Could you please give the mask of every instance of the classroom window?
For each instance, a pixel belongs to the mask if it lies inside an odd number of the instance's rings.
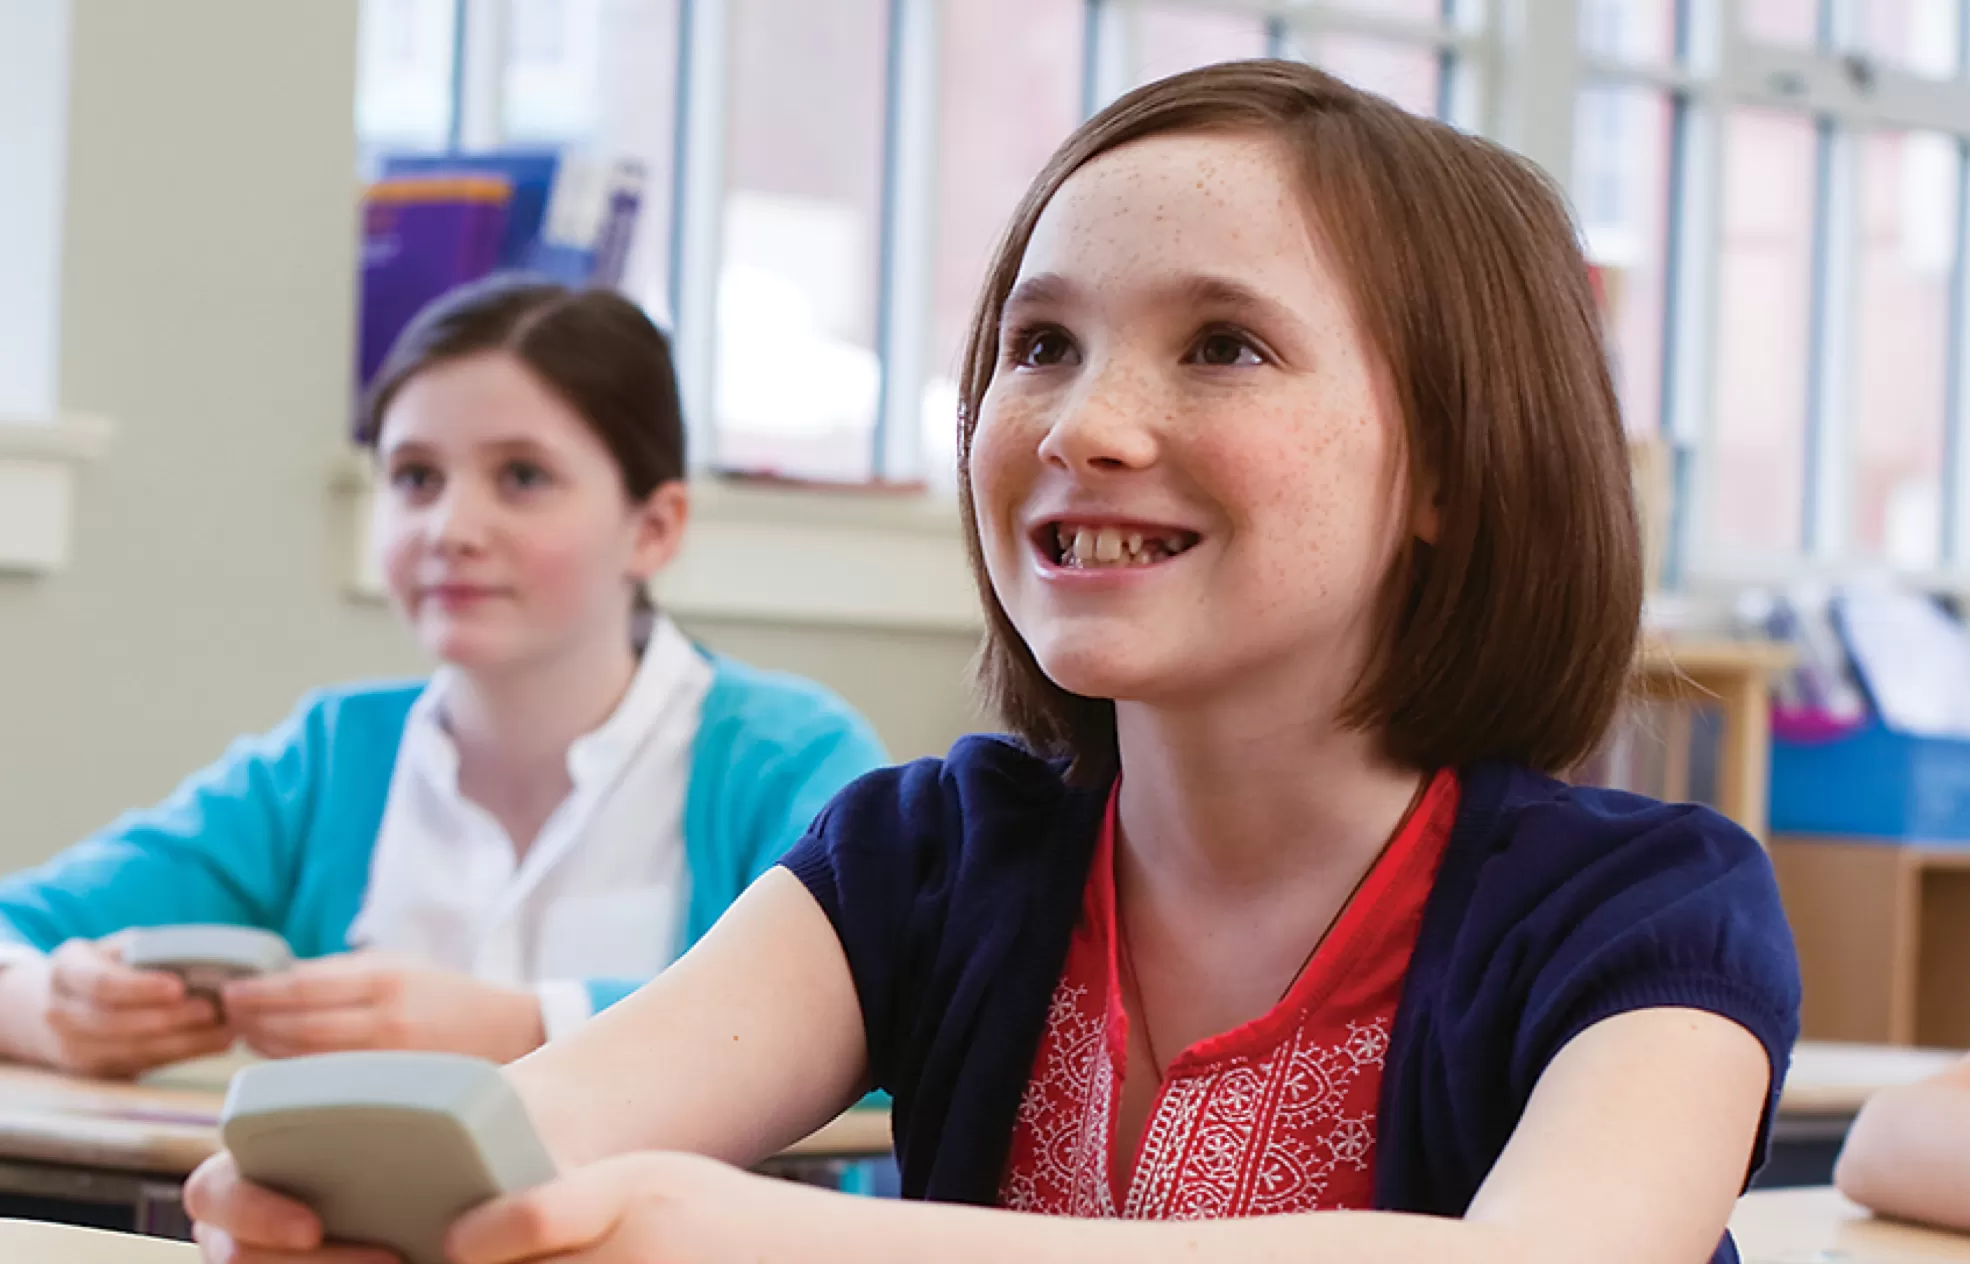
[[[1437,116],[1442,98],[1443,56],[1432,46],[1343,33],[1324,33],[1290,43],[1290,53],[1360,88],[1384,96],[1408,111],[1429,116]]]
[[[365,155],[452,142],[570,146],[637,160],[647,176],[625,287],[663,319],[704,332],[693,355],[703,457],[720,466],[842,481],[923,476],[949,490],[960,352],[977,288],[1007,215],[1049,153],[1089,109],[1131,85],[1209,63],[1269,54],[1300,57],[1423,115],[1447,112],[1471,129],[1541,111],[1571,111],[1571,198],[1605,307],[1610,355],[1629,430],[1665,434],[1678,456],[1681,574],[1695,578],[1787,573],[1801,565],[1963,566],[1964,524],[1952,412],[1968,387],[1950,352],[1970,304],[1958,250],[1962,148],[1970,138],[1970,81],[1960,67],[1965,0],[1577,0],[1579,62],[1531,67],[1465,54],[1490,45],[1504,5],[1433,0],[1311,0],[1257,4],[1170,0],[942,0],[929,27],[913,0],[724,0],[720,35],[692,37],[689,99],[717,113],[703,128],[677,116],[682,0],[363,0],[358,122]],[[1844,72],[1804,76],[1784,111],[1769,106],[1779,48]],[[671,220],[718,225],[716,258],[689,255]],[[696,170],[715,188],[673,188],[678,143],[688,136]],[[467,73],[488,48],[500,51],[498,74]],[[1855,73],[1875,77],[1866,102],[1846,87]],[[934,73],[911,76],[908,67],[933,47]],[[1713,22],[1734,16],[1738,31],[1719,41]]]
[[[358,87],[355,106],[357,132],[367,151],[388,147],[434,149],[445,146],[453,124],[453,88],[457,9],[455,0],[367,0],[360,12],[359,32]]]
[[[624,289],[666,326],[673,322],[669,299],[674,181],[680,0],[603,0],[595,60],[595,118],[584,139],[595,152],[634,160],[642,169],[644,185],[625,271]]]
[[[1585,52],[1628,62],[1647,64],[1667,63],[1677,59],[1679,42],[1678,24],[1680,0],[1582,0],[1579,21],[1580,46]]]
[[[1575,120],[1574,200],[1607,323],[1611,359],[1627,427],[1632,434],[1657,430],[1662,412],[1665,322],[1668,309],[1668,240],[1672,152],[1678,128],[1678,105],[1668,93],[1641,86],[1594,84],[1582,90]]]
[[[1327,0],[1333,8],[1369,13],[1379,17],[1396,18],[1416,22],[1437,22],[1445,16],[1446,0]]]
[[[1818,147],[1815,125],[1805,117],[1744,109],[1730,115],[1725,133],[1724,206],[1719,246],[1716,392],[1713,407],[1712,544],[1728,555],[1793,555],[1803,544]]]
[[[1268,53],[1268,33],[1265,18],[1256,15],[1171,4],[1144,4],[1131,7],[1135,84],[1144,83],[1215,62],[1262,57]]]
[[[881,0],[838,0],[823,7],[808,0],[737,0],[731,22],[730,106],[722,252],[717,296],[716,463],[720,468],[852,482],[869,477],[882,374],[876,341],[883,196],[888,4]]]
[[[1858,6],[1859,50],[1881,62],[1929,78],[1946,79],[1958,74],[1963,21],[1962,0],[1867,0]]]
[[[1859,556],[1907,569],[1934,568],[1941,559],[1950,288],[1955,264],[1959,151],[1952,139],[1928,133],[1873,133],[1859,139],[1861,215],[1855,322],[1858,340],[1849,429],[1853,473],[1851,545]]]
[[[507,60],[504,68],[502,128],[506,139],[515,143],[550,144],[578,142],[590,139],[599,126],[602,111],[604,0],[507,0]]]
[[[925,475],[934,482],[949,483],[955,472],[957,387],[972,308],[995,245],[1013,209],[1056,146],[1081,121],[1084,0],[999,0],[992,5],[954,3],[944,10],[941,37],[935,252],[931,319],[933,332],[928,358],[921,419]]]
[[[1741,0],[1740,9],[1743,33],[1752,39],[1799,46],[1813,46],[1819,39],[1822,0]]]

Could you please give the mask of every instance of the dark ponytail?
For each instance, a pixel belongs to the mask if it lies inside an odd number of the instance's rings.
[[[366,393],[357,429],[358,441],[374,450],[388,406],[411,379],[428,368],[476,354],[497,351],[512,355],[585,420],[614,456],[627,497],[641,504],[660,486],[686,477],[686,437],[669,341],[638,306],[614,291],[575,288],[522,276],[497,276],[448,293],[422,310],[399,337]],[[630,632],[640,654],[654,623],[657,608],[642,585],[635,586]]]

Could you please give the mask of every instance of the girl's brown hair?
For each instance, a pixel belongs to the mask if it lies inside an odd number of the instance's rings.
[[[1613,718],[1636,651],[1642,592],[1640,547],[1623,429],[1604,351],[1598,307],[1563,199],[1530,162],[1296,62],[1248,61],[1211,66],[1137,88],[1085,123],[1056,152],[1019,205],[995,255],[971,323],[960,382],[959,488],[969,556],[988,621],[979,667],[981,687],[1007,726],[1042,753],[1069,758],[1079,781],[1111,776],[1117,764],[1113,702],[1069,693],[1047,678],[995,595],[984,565],[969,477],[973,433],[996,366],[1001,314],[1037,220],[1061,185],[1086,163],[1127,143],[1168,133],[1235,132],[1272,137],[1302,176],[1310,217],[1349,286],[1354,311],[1384,362],[1401,411],[1410,498],[1432,497],[1439,526],[1434,544],[1408,541],[1381,587],[1374,656],[1345,703],[1342,722],[1383,735],[1388,757],[1426,769],[1499,758],[1555,772],[1589,755]]]
[[[515,357],[589,425],[615,458],[627,497],[640,504],[662,485],[686,477],[686,435],[669,341],[638,306],[614,291],[575,288],[522,276],[499,276],[452,291],[423,309],[400,335],[367,391],[357,426],[358,441],[374,450],[390,403],[413,378],[430,368],[477,354],[498,352]],[[634,596],[639,624],[654,612],[647,593],[638,585]]]

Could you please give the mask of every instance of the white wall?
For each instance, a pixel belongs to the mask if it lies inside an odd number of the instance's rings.
[[[272,724],[309,685],[423,667],[386,609],[344,597],[350,539],[332,485],[344,457],[357,233],[353,114],[356,0],[73,0],[67,203],[62,271],[60,406],[110,417],[118,427],[110,456],[84,473],[72,568],[40,581],[0,577],[0,870],[39,860],[128,806],[156,798],[240,731]],[[939,749],[974,722],[963,677],[973,638],[959,630],[880,633],[685,619],[709,643],[763,665],[799,669],[835,687],[869,715],[899,756]]]

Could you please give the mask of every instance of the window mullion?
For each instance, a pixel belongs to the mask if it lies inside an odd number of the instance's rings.
[[[1970,491],[1970,381],[1970,139],[1957,140],[1958,167],[1957,201],[1950,283],[1945,394],[1943,486],[1943,556],[1946,566],[1959,569],[1970,560]]]
[[[452,148],[467,152],[482,151],[499,147],[505,140],[505,84],[509,56],[510,0],[460,0],[457,9],[455,84]]]
[[[1857,273],[1862,245],[1859,135],[1827,118],[1819,121],[1819,164],[1814,222],[1814,258],[1808,370],[1804,544],[1809,555],[1821,561],[1838,561],[1846,555],[1850,526],[1850,487],[1855,449],[1853,383],[1857,345],[1855,311]]]
[[[938,127],[939,0],[891,0],[884,144],[883,224],[877,326],[882,388],[872,442],[871,472],[879,480],[911,479],[923,473],[922,404],[931,309]]]
[[[1135,33],[1135,5],[1129,0],[1085,0],[1084,62],[1083,71],[1083,114],[1090,117],[1128,90],[1134,80],[1138,61]]]
[[[1665,340],[1664,427],[1675,451],[1675,516],[1666,563],[1665,582],[1676,583],[1689,572],[1691,559],[1709,555],[1716,509],[1716,344],[1724,203],[1725,120],[1719,103],[1689,98],[1679,108],[1670,227],[1668,328]]]
[[[729,29],[732,0],[679,0],[678,103],[670,269],[675,361],[694,465],[705,468],[717,464],[717,356],[718,282],[721,270],[730,46]]]

